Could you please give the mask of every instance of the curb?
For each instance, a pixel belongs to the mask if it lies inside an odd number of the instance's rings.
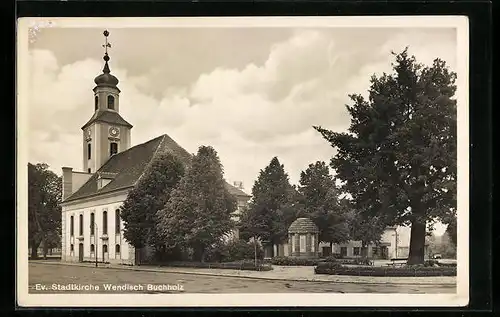
[[[416,285],[433,286],[437,285],[450,286],[456,286],[456,283],[402,283],[380,282],[373,282],[365,281],[361,282],[349,281],[316,280],[304,279],[282,278],[261,277],[236,275],[230,274],[219,274],[204,272],[175,271],[171,271],[156,269],[141,268],[133,266],[128,267],[112,266],[99,266],[97,269],[110,269],[125,270],[143,272],[148,272],[177,274],[194,275],[210,276],[228,278],[243,278],[256,280],[279,281],[305,282],[314,283],[328,283],[351,284],[387,285]],[[94,266],[79,264],[68,263],[40,262],[30,262],[33,263],[48,265],[54,265],[71,266],[91,268],[97,268]]]

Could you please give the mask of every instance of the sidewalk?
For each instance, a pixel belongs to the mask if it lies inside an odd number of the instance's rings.
[[[456,285],[456,277],[443,276],[433,277],[379,277],[357,276],[325,275],[315,274],[313,266],[273,266],[274,270],[261,272],[255,271],[249,271],[226,269],[185,268],[145,266],[131,266],[107,264],[99,264],[99,269],[113,269],[137,271],[163,273],[185,274],[245,278],[271,280],[298,281],[323,282],[346,283],[369,284],[395,284],[418,285]],[[79,263],[48,261],[33,261],[32,263],[51,265],[61,265],[85,267],[95,267],[94,263]]]

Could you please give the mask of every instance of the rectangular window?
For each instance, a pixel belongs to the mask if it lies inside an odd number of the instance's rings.
[[[340,252],[342,256],[347,256],[347,247],[341,247]]]
[[[314,252],[315,252],[315,237],[313,234],[311,237],[311,251]]]
[[[91,157],[91,143],[88,143],[87,148],[88,154],[88,158],[90,161]]]
[[[103,213],[103,235],[106,235],[107,233],[107,223],[108,221],[107,216],[107,212],[106,209]]]
[[[300,235],[300,251],[301,253],[306,251],[306,236],[304,235]]]
[[[82,236],[83,236],[83,214],[80,214],[79,219],[80,220],[79,223],[79,235]]]
[[[74,216],[71,216],[70,219],[70,236],[74,236]]]
[[[120,220],[120,211],[121,210],[117,209],[115,211],[115,233],[118,234],[120,233],[120,228],[121,230],[120,225],[121,225]]]
[[[354,247],[353,250],[353,255],[355,256],[359,256],[360,254],[360,248],[358,247]]]
[[[91,173],[91,168],[88,168],[88,173]]]
[[[292,244],[291,242],[292,246],[292,252],[296,252],[296,241],[295,236],[292,236],[291,240]]]
[[[372,250],[372,254],[375,255],[373,256],[378,255],[378,248],[377,247],[373,247]]]
[[[94,235],[95,219],[95,214],[93,213],[91,213],[90,222],[90,227],[91,225],[90,230],[91,228],[90,233],[92,235]]]
[[[110,145],[110,156],[115,155],[113,154],[117,154],[118,150],[118,144],[115,142],[111,142]]]

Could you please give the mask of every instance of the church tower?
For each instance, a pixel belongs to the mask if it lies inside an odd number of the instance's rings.
[[[130,146],[131,133],[132,125],[122,118],[119,113],[119,97],[120,91],[118,87],[119,80],[110,73],[110,69],[108,63],[110,59],[107,49],[111,47],[107,40],[109,32],[104,30],[105,42],[103,46],[105,48],[103,73],[96,77],[94,81],[96,85],[94,89],[94,113],[90,120],[82,127],[83,135],[83,163],[84,171],[90,173],[94,173],[112,156],[120,152],[127,150]]]

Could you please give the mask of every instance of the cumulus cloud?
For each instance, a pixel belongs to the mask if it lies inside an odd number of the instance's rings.
[[[317,125],[343,132],[351,122],[345,108],[349,93],[361,93],[368,88],[370,75],[391,70],[391,50],[399,51],[407,45],[419,60],[427,63],[440,56],[454,66],[456,50],[454,32],[403,30],[384,31],[384,36],[369,36],[370,30],[354,30],[351,37],[347,31],[308,29],[285,33],[285,37],[271,45],[261,45],[258,50],[254,47],[255,62],[248,56],[239,58],[245,63],[238,66],[204,62],[195,77],[197,60],[190,61],[189,78],[194,78],[187,84],[168,85],[171,79],[162,83],[161,77],[166,74],[165,61],[157,51],[151,58],[158,58],[157,67],[146,68],[142,74],[137,71],[137,59],[133,66],[122,59],[114,64],[113,55],[110,64],[112,73],[120,79],[120,112],[125,119],[134,125],[132,132],[132,144],[140,144],[165,132],[193,154],[200,145],[211,145],[217,150],[224,166],[226,178],[230,181],[242,180],[248,193],[259,173],[275,155],[283,162],[293,184],[298,181],[301,170],[317,160],[329,161],[335,152],[311,126]],[[93,79],[102,71],[102,61],[85,57],[64,64],[59,61],[53,50],[47,48],[30,50],[30,108],[29,159],[33,162],[46,162],[59,174],[61,166],[72,166],[77,170],[81,169],[82,160],[81,127],[93,114]],[[200,51],[210,48],[199,46]],[[179,64],[186,65],[188,61],[184,60]],[[176,72],[167,75],[175,78]],[[131,40],[130,49],[135,49]]]

